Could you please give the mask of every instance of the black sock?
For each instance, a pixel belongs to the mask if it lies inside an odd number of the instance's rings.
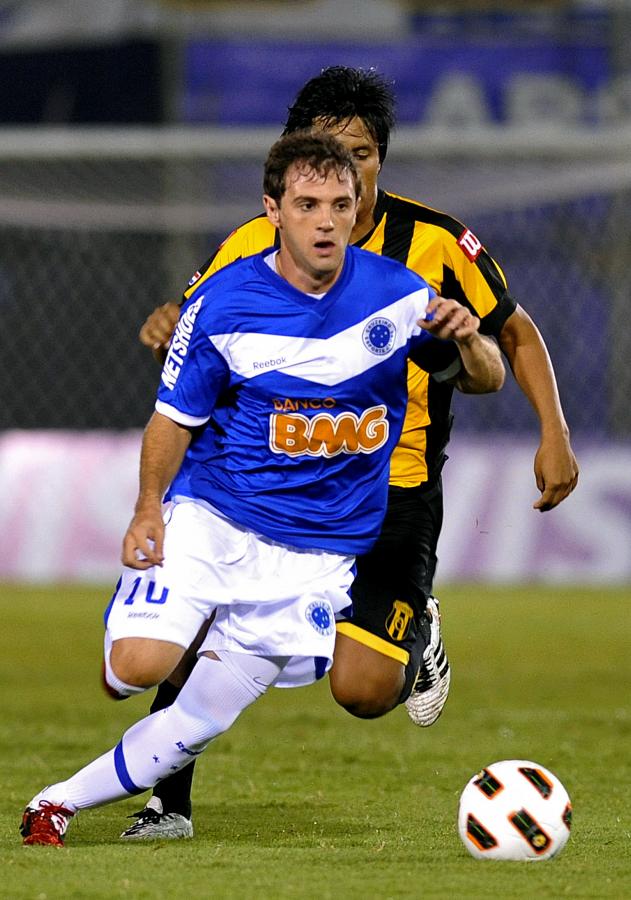
[[[191,818],[192,807],[191,800],[192,782],[195,760],[182,769],[158,783],[153,790],[153,794],[162,801],[164,813],[177,813],[188,819]],[[153,713],[164,709],[173,704],[181,689],[168,682],[164,681],[159,686],[149,710]]]
[[[168,681],[163,681],[158,687],[149,711],[153,713],[166,708],[173,704],[179,693],[182,688],[177,687]]]

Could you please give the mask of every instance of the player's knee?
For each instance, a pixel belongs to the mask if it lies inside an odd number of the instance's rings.
[[[101,676],[103,686],[107,694],[113,699],[118,701],[126,699],[134,694],[142,692],[147,689],[143,686],[139,686],[127,683],[116,674],[112,667],[108,656],[105,656],[103,663]]]
[[[133,640],[114,641],[109,653],[105,654],[105,673],[107,683],[116,691],[126,696],[149,689],[167,678],[178,661],[172,652],[164,652],[161,646],[140,646]]]
[[[404,683],[405,673],[404,666],[397,660],[343,634],[337,634],[334,661],[330,674],[330,685],[332,694],[337,703],[353,715],[360,718],[377,718],[392,710],[398,703]]]
[[[377,718],[384,715],[396,707],[402,689],[400,678],[392,679],[347,679],[339,677],[331,680],[331,690],[335,701],[353,716],[366,719]]]
[[[160,674],[162,670],[156,667],[147,667],[131,661],[129,662],[122,662],[113,664],[111,670],[115,678],[129,685],[140,690],[145,690],[155,686],[161,681]]]

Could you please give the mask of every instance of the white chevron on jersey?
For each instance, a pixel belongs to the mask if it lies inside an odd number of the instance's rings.
[[[448,363],[459,353],[453,342],[439,342],[417,325],[434,291],[421,278],[398,263],[349,246],[341,276],[323,298],[309,298],[272,272],[265,260],[266,252],[234,262],[197,287],[183,312],[177,344],[166,364],[158,390],[157,411],[192,430],[191,444],[166,497],[190,497],[206,503],[246,529],[282,544],[347,554],[365,553],[378,535],[386,505],[390,456],[400,434],[407,402],[407,356],[425,344],[448,346]]]
[[[415,322],[423,317],[430,298],[428,289],[423,287],[374,312],[359,322],[327,338],[321,338],[266,334],[258,332],[237,332],[208,335],[217,351],[222,355],[232,372],[247,379],[273,371],[280,371],[285,375],[308,380],[317,384],[329,386],[337,385],[374,367],[408,344],[411,335],[422,332]],[[381,318],[393,326],[393,338],[384,351],[371,350],[366,344],[363,336],[370,323]]]

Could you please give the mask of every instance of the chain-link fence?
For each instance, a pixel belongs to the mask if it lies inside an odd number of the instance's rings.
[[[158,372],[150,355],[136,340],[144,317],[158,304],[178,297],[189,276],[235,225],[260,211],[262,160],[276,133],[228,131],[192,132],[21,133],[0,141],[0,301],[3,402],[0,423],[3,428],[129,428],[143,425],[151,411]],[[628,134],[582,135],[454,135],[409,132],[396,137],[382,177],[382,186],[446,210],[467,223],[502,265],[513,293],[538,323],[552,355],[567,416],[574,433],[618,437],[631,436],[631,372],[631,329],[626,322],[631,292],[631,139]],[[497,397],[456,399],[460,431],[532,431],[537,421],[510,378]]]

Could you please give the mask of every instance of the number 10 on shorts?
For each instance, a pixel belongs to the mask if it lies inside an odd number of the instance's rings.
[[[164,604],[167,599],[169,591],[169,587],[163,587],[159,597],[155,596],[156,583],[153,579],[146,582],[145,602],[153,604]],[[144,581],[143,576],[138,576],[134,581],[129,594],[123,602],[124,605],[131,605],[137,600],[141,599],[144,591],[138,589]]]

